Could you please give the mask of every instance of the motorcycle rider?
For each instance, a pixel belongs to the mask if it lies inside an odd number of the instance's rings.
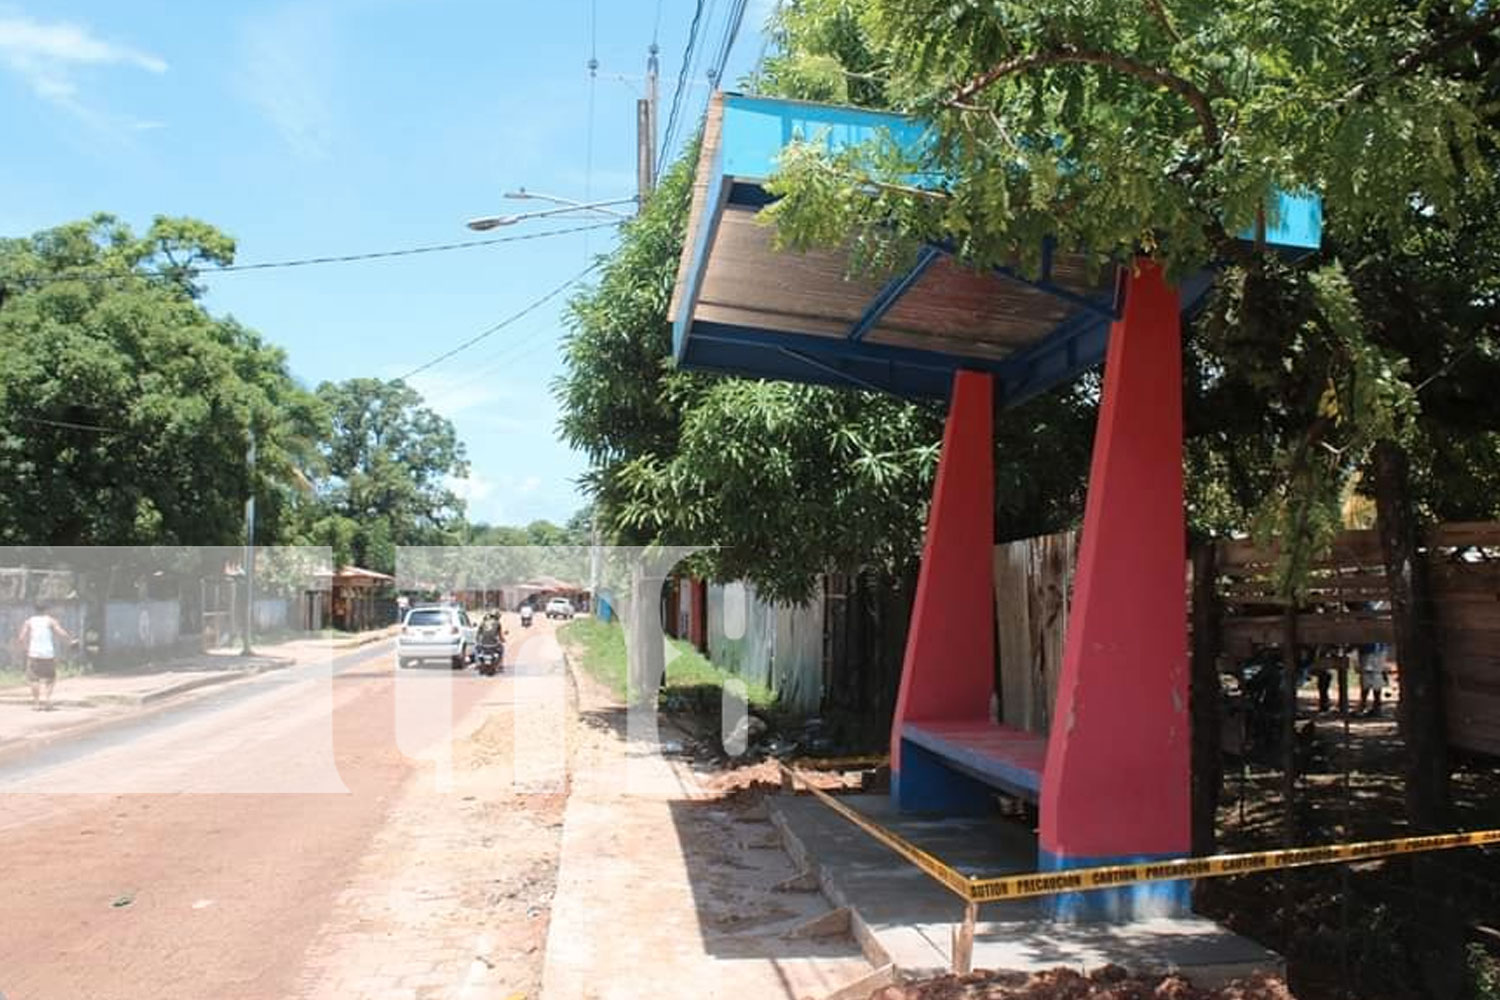
[[[533,614],[533,610],[531,605],[529,603],[521,605],[520,614],[520,618],[522,626],[530,626]]]
[[[477,663],[481,673],[492,673],[489,667],[497,670],[505,660],[505,630],[499,624],[499,616],[494,611],[485,614],[473,639],[478,648]],[[489,663],[488,657],[493,657],[493,663]]]
[[[476,637],[478,646],[482,649],[499,649],[503,658],[503,641],[504,635],[498,615],[492,611],[485,614]]]

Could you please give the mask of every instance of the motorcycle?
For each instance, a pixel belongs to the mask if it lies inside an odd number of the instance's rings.
[[[504,645],[502,644],[482,645],[477,648],[475,658],[476,669],[481,676],[494,676],[503,669],[504,651]]]
[[[524,607],[520,613],[520,622],[523,627],[530,627],[532,623],[533,613],[530,607]]]

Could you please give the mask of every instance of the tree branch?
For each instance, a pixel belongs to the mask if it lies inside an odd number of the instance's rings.
[[[1176,43],[1181,43],[1182,37],[1175,27],[1161,0],[1143,0],[1144,4],[1147,9],[1163,27],[1170,38]]]
[[[1396,61],[1389,72],[1377,78],[1368,78],[1350,89],[1343,97],[1344,104],[1358,99],[1372,87],[1413,72],[1463,45],[1472,43],[1492,31],[1500,29],[1500,6],[1492,5],[1487,12],[1450,34],[1437,37],[1409,51]]]
[[[1065,46],[1057,49],[1020,56],[1004,61],[962,87],[949,101],[950,107],[965,104],[979,92],[1006,77],[1044,67],[1071,64],[1095,65],[1116,71],[1168,90],[1182,98],[1194,112],[1207,145],[1216,151],[1221,141],[1221,133],[1207,95],[1193,83],[1179,76],[1119,54]]]
[[[1393,75],[1400,75],[1411,72],[1462,45],[1474,42],[1484,35],[1500,27],[1500,7],[1492,4],[1487,12],[1453,33],[1430,40],[1427,44],[1412,50],[1398,60],[1393,69]]]

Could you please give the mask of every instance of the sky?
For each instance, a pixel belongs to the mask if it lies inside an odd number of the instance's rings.
[[[328,0],[189,3],[182,0],[0,0],[0,236],[20,236],[106,210],[143,230],[156,214],[197,216],[235,237],[239,263],[368,252],[578,227],[584,219],[534,219],[479,235],[463,227],[469,218],[547,207],[502,197],[517,187],[581,201],[627,198],[635,193],[635,112],[653,34],[660,46],[663,129],[697,0]],[[207,308],[231,315],[287,350],[292,373],[307,385],[355,377],[398,378],[512,315],[576,276],[616,239],[612,227],[513,243],[383,260],[208,276]],[[564,293],[450,359],[410,378],[430,406],[453,421],[473,469],[460,489],[472,520],[518,525],[543,517],[561,523],[584,503],[576,483],[587,462],[556,439],[557,407],[548,385],[559,372]],[[705,0],[696,62],[684,92],[689,135],[707,99],[706,67],[722,36],[732,0]],[[752,0],[723,78],[738,81],[763,52],[763,27],[775,0]],[[590,86],[590,53],[599,61]]]

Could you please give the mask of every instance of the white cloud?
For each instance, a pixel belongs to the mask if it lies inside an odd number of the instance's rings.
[[[247,100],[258,109],[277,130],[294,153],[306,159],[323,159],[329,155],[333,141],[334,116],[330,101],[330,71],[337,39],[328,11],[307,6],[284,5],[245,23],[241,35],[241,88]]]
[[[407,379],[407,383],[422,396],[424,405],[450,420],[454,419],[460,414],[480,408],[487,408],[505,400],[513,398],[514,394],[510,389],[493,380],[476,382],[443,375],[422,374]]]
[[[500,491],[506,487],[504,482],[499,483],[471,470],[467,478],[448,477],[445,485],[466,502],[468,520],[476,522],[503,523],[506,510]]]
[[[448,488],[470,504],[483,500],[492,494],[495,484],[481,475],[472,473],[466,478],[448,477],[447,482]]]
[[[543,480],[538,476],[532,475],[524,478],[518,486],[516,491],[524,494],[534,492],[539,488]]]
[[[0,16],[0,51],[9,59],[17,59],[28,63],[62,65],[72,63],[95,64],[126,64],[158,74],[166,72],[168,64],[158,56],[95,37],[86,27],[64,22],[44,23],[22,16]]]
[[[0,12],[0,65],[23,80],[37,97],[70,112],[89,124],[100,127],[116,126],[133,130],[160,127],[159,123],[108,114],[95,107],[82,96],[77,72],[83,67],[123,67],[159,75],[167,72],[168,64],[159,56],[96,36],[85,26],[67,22],[43,22],[18,14]]]

